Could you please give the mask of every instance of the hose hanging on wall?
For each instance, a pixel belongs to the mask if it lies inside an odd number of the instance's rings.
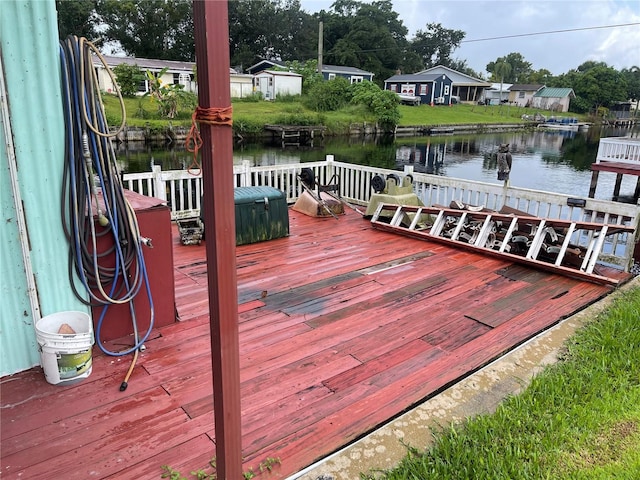
[[[110,134],[91,55],[98,57],[117,86],[114,76],[95,46],[85,39],[70,35],[60,46],[64,117],[65,121],[65,158],[62,194],[62,210],[63,226],[70,246],[69,275],[73,278],[74,269],[86,292],[81,292],[71,280],[75,295],[84,303],[93,307],[102,306],[96,329],[96,341],[105,355],[120,356],[135,352],[134,361],[120,389],[124,389],[138,354],[151,332],[154,322],[154,308],[142,250],[143,244],[150,246],[149,239],[141,237],[135,213],[126,198],[111,139],[122,130],[125,120],[124,102],[118,91],[122,112],[122,122],[118,130]],[[107,309],[114,304],[128,304],[131,314],[135,342],[132,348],[119,352],[109,351],[100,340],[100,333]],[[144,285],[149,301],[151,318],[148,329],[141,338],[138,330],[133,300]],[[98,251],[98,239],[103,236],[113,237],[112,246],[106,251]],[[96,228],[95,218],[101,228]],[[91,298],[87,302],[85,293]]]

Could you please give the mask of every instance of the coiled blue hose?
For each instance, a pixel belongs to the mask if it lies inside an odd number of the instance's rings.
[[[133,209],[126,199],[111,140],[125,124],[124,105],[120,96],[122,111],[122,123],[118,131],[110,134],[91,55],[98,56],[116,84],[115,79],[95,46],[83,38],[71,36],[60,42],[61,74],[65,128],[65,158],[62,193],[63,225],[70,246],[69,273],[74,294],[84,303],[95,307],[102,306],[96,329],[96,342],[106,355],[123,356],[140,350],[152,331],[155,317],[152,295],[142,249],[143,243]],[[117,304],[128,304],[131,313],[134,335],[134,346],[127,350],[116,352],[108,350],[99,339],[108,308]],[[140,339],[133,300],[144,286],[150,306],[150,323],[145,333]],[[112,236],[114,246],[103,252],[98,251],[99,238],[106,235]],[[80,292],[72,277],[74,269],[84,289]],[[94,218],[98,219],[101,229],[96,229]],[[87,293],[91,301],[86,300]]]

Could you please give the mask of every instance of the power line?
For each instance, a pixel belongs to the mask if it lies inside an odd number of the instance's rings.
[[[468,43],[504,39],[541,35],[561,33],[580,31],[590,30],[611,28],[632,26],[636,25],[640,25],[640,22],[633,23],[612,25],[603,26],[587,27],[568,29],[550,31],[520,34],[501,36],[484,38],[478,39],[467,40],[463,40],[459,43]]]
[[[495,40],[542,35],[582,31],[632,26],[640,25],[640,21],[635,23],[621,24],[601,26],[587,27],[539,32],[491,37],[468,40],[463,40],[459,43],[469,43],[485,41]],[[363,49],[353,50],[354,53],[365,53],[385,51],[393,50],[400,47],[389,47],[370,49]],[[330,54],[333,53],[333,49],[326,53]]]
[[[468,40],[463,40],[459,43],[469,43],[487,41],[514,38],[542,35],[564,33],[582,31],[623,27],[640,25],[640,22],[633,22],[635,23],[620,24],[600,26],[586,27],[539,32],[491,37]],[[394,50],[400,48],[400,50],[405,50],[397,46],[393,47],[389,47],[369,49],[353,49],[352,52],[357,54],[377,52]],[[328,55],[335,53],[333,48],[326,53]]]

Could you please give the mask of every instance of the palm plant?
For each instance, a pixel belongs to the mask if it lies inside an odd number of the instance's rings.
[[[503,85],[505,76],[506,77],[511,73],[512,67],[508,62],[504,60],[500,60],[500,61],[496,63],[494,69],[493,74],[496,78],[500,77],[500,100],[502,103]]]

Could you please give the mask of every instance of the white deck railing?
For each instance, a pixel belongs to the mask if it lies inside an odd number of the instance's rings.
[[[339,162],[334,161],[333,155],[328,155],[326,161],[306,163],[252,167],[248,162],[234,167],[234,186],[272,186],[284,192],[288,204],[295,203],[303,188],[298,177],[302,168],[311,168],[321,185],[338,184],[340,196],[347,202],[358,205],[367,205],[371,194],[371,179],[376,175],[411,175],[416,193],[426,206],[440,205],[447,206],[454,200],[495,210],[508,206],[536,216],[559,219],[630,225],[638,231],[640,216],[640,206],[589,198],[580,198],[570,201],[568,195],[485,183],[413,172],[413,166],[405,166],[404,172]],[[152,172],[125,174],[123,179],[126,188],[148,196],[153,196],[167,201],[174,220],[199,216],[202,191],[202,178],[187,171],[161,171],[159,166],[154,166]],[[610,236],[600,257],[601,261],[629,269],[636,240],[633,235],[623,233]],[[592,238],[586,235],[578,235],[572,241],[585,247]]]
[[[596,159],[596,163],[607,162],[613,162],[637,165],[640,169],[640,138],[620,137],[600,138],[599,146]]]

